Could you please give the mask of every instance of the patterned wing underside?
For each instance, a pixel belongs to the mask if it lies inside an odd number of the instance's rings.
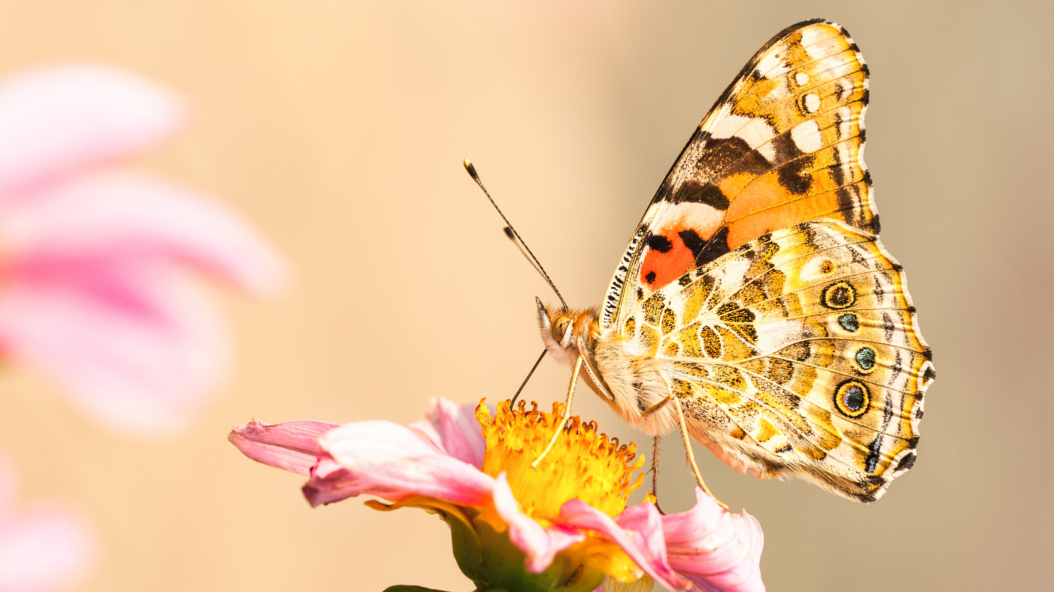
[[[872,501],[880,497],[891,480],[914,464],[923,394],[934,377],[930,351],[920,336],[901,267],[887,254],[874,235],[861,233],[837,221],[807,222],[764,235],[715,262],[693,270],[637,304],[618,331],[639,343],[642,354],[656,358],[673,394],[683,401],[693,435],[731,466],[764,477],[794,474],[854,500]]]
[[[873,201],[870,177],[863,162],[864,116],[868,100],[868,70],[856,45],[842,27],[819,19],[797,24],[776,35],[752,58],[703,120],[663,182],[633,236],[608,289],[601,320],[602,327],[617,326],[639,292],[649,296],[694,267],[699,267],[769,231],[809,220],[831,217],[868,232],[878,233],[878,217]]]

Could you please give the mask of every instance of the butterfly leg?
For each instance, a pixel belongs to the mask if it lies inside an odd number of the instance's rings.
[[[655,435],[653,442],[652,477],[652,492],[651,494],[654,499],[654,503],[660,514],[666,515],[659,506],[657,494],[658,482],[659,454],[660,452],[660,435]]]
[[[652,495],[655,499],[654,503],[659,511],[664,514],[658,504],[657,491],[660,436],[656,435],[654,438],[653,448],[652,471]],[[674,397],[671,395],[654,405],[643,411],[641,415],[645,417],[665,407]]]
[[[571,410],[571,406],[576,385],[584,359],[581,355],[578,357],[574,366],[566,402],[564,407],[561,421],[552,438],[547,446],[540,456],[531,464],[534,469],[548,453],[553,446],[567,423]]]
[[[676,397],[672,397],[676,407],[682,435],[687,453],[688,460],[694,473],[695,477],[700,488],[716,502],[726,510],[728,506],[719,501],[712,493],[705,484],[702,478],[694,457],[694,454],[691,447],[691,440],[689,435],[685,418],[683,412],[681,403]]]
[[[666,406],[674,397],[671,395],[665,398],[661,401],[645,410],[641,414],[642,417],[646,417],[660,410]]]
[[[652,495],[657,498],[658,476],[659,453],[660,447],[660,436],[654,436],[653,445],[652,474]]]

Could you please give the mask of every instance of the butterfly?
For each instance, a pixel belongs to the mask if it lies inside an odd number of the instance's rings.
[[[869,73],[859,49],[845,29],[826,20],[810,20],[783,29],[756,53],[703,119],[660,186],[630,240],[600,308],[573,310],[539,304],[539,324],[549,354],[575,367],[567,408],[581,369],[583,381],[629,423],[656,437],[680,428],[733,468],[762,478],[799,477],[852,500],[871,502],[881,497],[893,479],[914,465],[924,394],[935,377],[931,351],[920,334],[902,268],[882,246],[871,178],[863,161]]]

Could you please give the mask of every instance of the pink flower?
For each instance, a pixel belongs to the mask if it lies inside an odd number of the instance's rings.
[[[41,373],[64,391],[76,405],[98,419],[126,429],[150,432],[181,427],[215,386],[226,363],[227,347],[216,313],[188,285],[188,271],[203,274],[260,295],[277,289],[285,271],[279,258],[234,211],[188,188],[110,166],[162,141],[183,126],[184,105],[168,91],[127,73],[99,65],[69,64],[28,70],[0,81],[0,355]]]
[[[56,502],[39,502],[15,511],[12,507],[15,485],[12,473],[6,459],[0,457],[0,592],[46,592],[68,589],[86,576],[94,566],[97,542],[95,535],[85,519],[74,511]]]
[[[626,496],[641,483],[642,475],[631,476],[644,463],[641,456],[634,462],[634,446],[620,446],[575,417],[537,468],[532,467],[560,420],[558,403],[551,414],[500,403],[495,416],[482,404],[476,410],[444,400],[433,400],[428,420],[405,427],[385,421],[365,421],[338,426],[327,422],[298,421],[274,425],[253,421],[232,431],[229,440],[249,458],[310,477],[302,491],[313,506],[369,494],[391,502],[367,501],[375,509],[390,510],[402,507],[422,507],[438,513],[451,525],[459,567],[482,588],[594,590],[606,577],[625,583],[649,577],[670,588],[750,592],[764,590],[758,567],[763,540],[759,523],[747,514],[730,514],[699,490],[695,507],[687,512],[662,517],[652,502],[626,508]],[[522,559],[518,564],[507,557],[517,552]]]

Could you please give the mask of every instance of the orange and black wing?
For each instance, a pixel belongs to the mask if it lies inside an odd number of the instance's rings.
[[[815,219],[832,218],[876,235],[879,229],[870,178],[863,161],[864,115],[868,101],[868,70],[858,48],[843,27],[823,20],[801,22],[780,32],[757,52],[704,118],[657,191],[629,245],[610,284],[602,312],[602,326],[617,325],[622,312],[686,273],[772,230]]]

